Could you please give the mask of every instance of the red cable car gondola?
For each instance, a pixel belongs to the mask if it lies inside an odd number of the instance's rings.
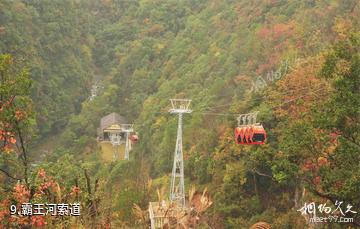
[[[137,143],[139,139],[138,135],[134,134],[130,136],[129,139],[130,139],[132,143]]]
[[[235,140],[237,144],[246,144],[251,145],[264,144],[266,139],[266,133],[262,125],[251,125],[247,126],[241,126],[236,128],[235,131]]]

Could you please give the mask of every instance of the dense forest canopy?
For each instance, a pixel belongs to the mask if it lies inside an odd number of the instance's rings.
[[[177,116],[169,114],[170,98],[190,98],[192,113],[184,115],[183,139],[186,192],[198,194],[205,189],[213,202],[207,210],[198,214],[196,228],[247,228],[258,222],[266,222],[273,228],[360,228],[360,24],[360,3],[356,0],[306,0],[302,1],[276,0],[251,1],[243,0],[36,0],[0,0],[0,180],[0,220],[3,227],[48,227],[145,228],[149,228],[148,206],[149,202],[168,198],[176,137]],[[132,122],[140,140],[132,149],[129,161],[104,161],[96,137],[100,119],[111,112],[116,112]],[[9,206],[27,203],[81,203],[80,217],[54,217],[50,216],[14,217]],[[259,110],[258,119],[268,133],[265,145],[237,145],[234,141],[237,114],[247,113]],[[352,218],[352,222],[311,223],[307,215],[303,215],[298,210],[308,203],[325,204],[335,209],[340,200],[344,211],[351,205],[343,217]]]

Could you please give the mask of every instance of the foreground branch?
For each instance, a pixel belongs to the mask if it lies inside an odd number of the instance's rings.
[[[0,168],[0,172],[4,173],[6,176],[14,180],[18,180],[19,181],[23,179],[21,178],[17,178],[13,176],[8,172]]]

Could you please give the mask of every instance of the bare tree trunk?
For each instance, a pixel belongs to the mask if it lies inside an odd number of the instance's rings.
[[[254,172],[253,174],[254,188],[256,196],[259,198],[260,198],[259,195],[259,193],[257,183],[256,176]]]
[[[295,188],[294,199],[294,205],[295,209],[298,209],[300,206],[299,202],[300,198],[300,188],[301,190],[300,183],[298,186],[297,184]]]
[[[94,185],[94,192],[92,192],[91,184],[91,180],[86,169],[84,169],[84,174],[86,179],[87,191],[89,195],[88,203],[87,206],[89,206],[89,211],[92,222],[92,228],[97,226],[96,222],[98,213],[97,206],[100,200],[94,197],[98,189],[99,183],[99,179],[96,179]]]

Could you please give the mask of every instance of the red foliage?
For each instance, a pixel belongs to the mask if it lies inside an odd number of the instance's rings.
[[[271,31],[272,33],[271,29],[265,27],[263,28],[258,31],[258,35],[260,38],[265,39],[271,36]]]
[[[43,216],[32,216],[31,219],[31,225],[37,227],[42,227],[46,225],[48,223],[45,221],[45,217]]]
[[[337,190],[341,190],[343,187],[343,181],[336,181],[335,183],[335,187]]]
[[[14,188],[14,190],[13,194],[15,198],[18,203],[24,203],[29,202],[30,196],[30,191],[25,185],[18,183],[17,183]]]
[[[287,37],[290,36],[293,30],[294,26],[292,24],[288,24],[281,23],[277,24],[276,24],[269,28],[270,27],[264,27],[258,31],[258,34],[259,38],[264,39],[278,40],[279,39],[283,37]]]
[[[330,133],[331,140],[334,144],[335,143],[337,142],[337,138],[342,134],[338,131],[335,131]]]
[[[43,180],[41,184],[39,184],[38,189],[36,194],[40,194],[39,195],[43,194],[45,190],[52,190],[52,191],[56,190],[57,186],[57,182],[55,182],[51,176],[47,176],[45,170],[41,168],[38,172],[38,177],[42,179]]]
[[[307,160],[303,165],[303,167],[302,167],[304,171],[312,171],[316,170],[316,164],[314,164],[311,160]]]
[[[26,113],[25,112],[20,110],[16,110],[15,113],[15,117],[18,121],[26,117]]]
[[[320,68],[320,63],[322,63],[322,57],[309,60],[301,66],[294,69],[278,81],[276,91],[274,89],[273,93],[269,93],[269,97],[274,101],[280,101],[276,103],[281,106],[279,106],[274,109],[274,114],[280,118],[286,118],[290,120],[296,120],[303,119],[305,114],[309,114],[315,103],[321,104],[322,101],[326,101],[328,94],[326,83],[317,77],[316,76]]]
[[[290,35],[292,31],[293,27],[292,25],[280,23],[279,24],[275,24],[272,29],[272,35],[275,40],[283,36]]]
[[[10,204],[10,201],[7,199],[3,200],[0,204],[0,221],[2,222],[5,218],[7,216],[10,214],[9,208]]]
[[[14,135],[14,134],[9,131],[1,130],[0,128],[0,141],[3,141],[3,148],[5,152],[9,152],[12,151],[12,146],[16,143],[16,139]]]
[[[0,119],[1,117],[0,126],[0,138],[1,144],[0,149],[4,150],[6,152],[10,152],[13,150],[13,146],[16,142],[16,138],[14,134],[12,132],[13,127],[11,123],[5,118],[4,114],[6,114],[8,110],[12,109],[12,106],[15,96],[12,96],[12,97],[5,101],[0,101]],[[21,118],[25,117],[25,113],[23,115],[18,117]],[[19,120],[21,119],[16,119]]]
[[[80,193],[80,188],[77,186],[73,186],[71,190],[71,194],[76,194]]]
[[[324,166],[328,164],[328,162],[327,158],[323,157],[319,157],[318,159],[318,163],[319,167]]]
[[[39,191],[42,192],[45,190],[55,190],[56,186],[56,183],[54,181],[50,180],[49,181],[43,182],[39,187]]]
[[[30,191],[25,184],[18,183],[13,187],[13,192],[8,195],[0,204],[0,220],[10,224],[12,226],[16,227],[20,226],[21,229],[24,226],[28,227],[30,226],[35,228],[46,227],[49,220],[58,220],[53,217],[48,217],[45,215],[39,215],[25,216],[20,214],[10,215],[10,207],[12,202],[16,203],[17,210],[19,211],[21,207],[21,204],[28,203],[46,203],[50,201],[50,203],[56,203],[57,198],[57,193],[53,192],[58,189],[58,184],[52,177],[47,175],[44,169],[39,169],[37,175],[39,183],[35,182],[37,186],[35,193],[31,196]],[[80,188],[75,186],[71,189],[71,193],[64,193],[64,196],[68,196],[72,194],[72,193],[76,194],[80,193]]]
[[[38,172],[38,176],[41,178],[45,178],[46,176],[45,170],[44,169],[40,169]]]
[[[299,49],[300,49],[304,48],[304,42],[300,40],[299,39],[296,43],[296,47]]]

